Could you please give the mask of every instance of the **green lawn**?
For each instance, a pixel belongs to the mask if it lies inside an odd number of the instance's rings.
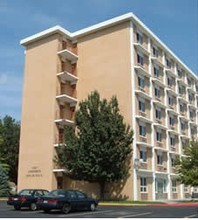
[[[118,201],[115,200],[111,201],[101,201],[98,203],[102,203],[100,204],[104,203],[108,203],[123,204],[165,204],[165,202],[151,201],[128,201],[130,200],[124,201],[122,200]]]

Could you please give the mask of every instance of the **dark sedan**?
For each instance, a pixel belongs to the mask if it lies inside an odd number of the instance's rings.
[[[51,191],[48,195],[43,197],[39,199],[37,203],[38,207],[46,212],[48,212],[51,210],[60,210],[65,214],[69,213],[72,210],[89,210],[93,211],[97,209],[98,204],[98,200],[89,197],[83,193],[77,190],[64,190],[60,189],[62,190],[55,190]]]
[[[8,198],[7,204],[10,205],[15,206],[13,207],[17,210],[20,210],[22,206],[23,207],[28,207],[33,211],[37,209],[37,203],[36,205],[38,198],[39,198],[48,194],[49,192],[48,190],[40,189],[23,189],[25,190],[21,190],[18,194],[10,196]]]

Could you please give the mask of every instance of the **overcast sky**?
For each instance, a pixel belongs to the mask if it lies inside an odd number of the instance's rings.
[[[196,75],[198,72],[198,0],[0,0],[0,118],[9,115],[18,120],[21,120],[21,112],[24,65],[24,48],[19,44],[20,40],[56,25],[59,25],[71,32],[73,32],[98,23],[129,12],[133,12],[144,24],[168,46]]]

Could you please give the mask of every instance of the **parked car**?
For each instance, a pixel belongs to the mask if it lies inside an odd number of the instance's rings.
[[[33,211],[37,209],[37,204],[36,204],[39,197],[46,195],[50,192],[49,191],[44,189],[22,189],[18,194],[10,196],[8,198],[7,204],[10,205],[15,206],[13,207],[17,210],[20,210],[22,206],[23,207],[28,207]]]
[[[47,196],[44,196],[38,199],[37,204],[37,206],[45,212],[49,212],[51,210],[58,210],[62,211],[62,213],[66,214],[70,212],[72,210],[89,210],[93,211],[97,209],[98,204],[98,200],[92,198],[87,196],[86,194],[77,190],[66,190],[60,189],[58,190],[54,190],[50,192]]]

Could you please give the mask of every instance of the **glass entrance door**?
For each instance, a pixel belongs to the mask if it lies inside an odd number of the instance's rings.
[[[160,200],[164,199],[164,195],[163,197],[164,193],[164,189],[165,185],[164,187],[165,181],[164,180],[159,178],[160,179],[156,179],[156,200]]]

